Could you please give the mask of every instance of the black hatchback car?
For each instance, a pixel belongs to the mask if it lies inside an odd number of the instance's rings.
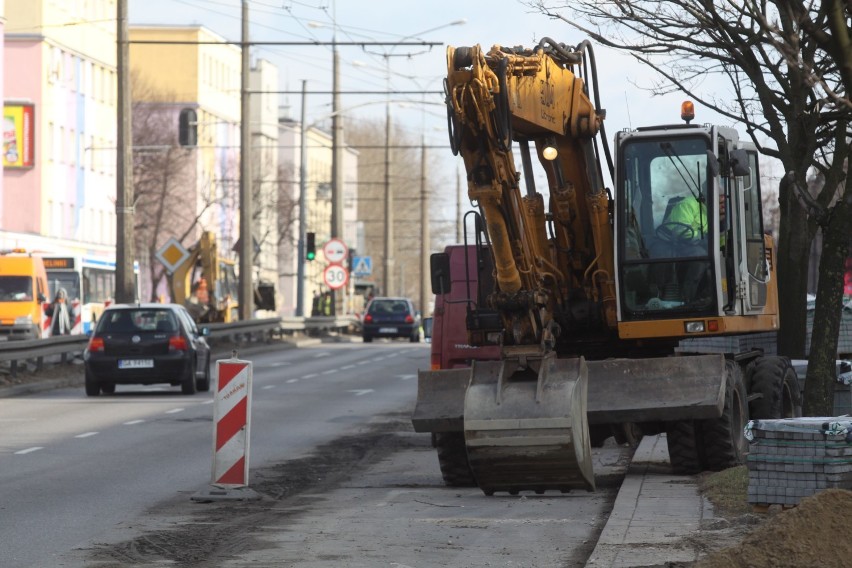
[[[114,393],[116,384],[151,384],[166,383],[176,386],[180,385],[184,394],[193,394],[198,390],[207,392],[210,388],[210,349],[204,336],[208,334],[208,328],[199,329],[185,308],[176,304],[113,305],[104,310],[84,352],[85,370],[85,389],[88,396]]]
[[[366,307],[362,323],[362,336],[364,342],[370,342],[377,337],[400,338],[408,338],[412,343],[420,342],[420,315],[415,311],[412,301],[406,298],[376,297],[371,300]]]

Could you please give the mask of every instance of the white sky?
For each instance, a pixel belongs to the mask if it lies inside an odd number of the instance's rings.
[[[550,19],[513,0],[250,0],[250,41],[330,41],[337,22],[337,41],[397,42],[414,39],[445,44],[431,48],[398,46],[390,47],[339,46],[342,90],[386,90],[385,59],[379,53],[390,51],[391,89],[440,91],[446,71],[445,45],[462,46],[480,44],[486,49],[494,44],[531,47],[544,36],[573,46],[587,38],[564,22]],[[601,104],[607,110],[606,129],[610,144],[615,133],[622,128],[678,122],[682,94],[654,97],[635,85],[651,85],[651,72],[626,56],[595,45]],[[129,0],[129,20],[131,24],[201,24],[230,40],[240,40],[241,0]],[[308,90],[331,91],[332,58],[329,46],[255,46],[251,56],[266,59],[278,66],[282,90],[300,90],[302,80],[308,80]],[[394,124],[404,124],[415,140],[424,132],[427,144],[447,145],[446,150],[434,149],[429,152],[447,155],[446,177],[455,185],[455,171],[461,162],[449,151],[442,95],[426,95],[426,100],[438,105],[392,105]],[[384,120],[384,95],[341,95],[341,108],[356,107],[346,117],[372,117]],[[307,122],[322,120],[331,110],[330,95],[308,95]],[[697,108],[696,121],[729,124],[707,109]],[[292,106],[291,116],[299,118],[300,95],[282,95],[281,104]],[[464,18],[465,24],[446,26]],[[422,96],[409,96],[417,104]],[[356,61],[369,66],[356,66]]]

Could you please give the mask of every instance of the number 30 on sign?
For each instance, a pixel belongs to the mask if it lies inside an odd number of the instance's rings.
[[[324,271],[323,276],[325,284],[331,289],[338,289],[344,287],[348,281],[348,271],[343,267],[339,265],[328,265]]]

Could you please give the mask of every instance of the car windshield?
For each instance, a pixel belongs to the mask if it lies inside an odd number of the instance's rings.
[[[375,315],[404,314],[408,313],[408,306],[406,302],[402,300],[375,300],[370,304],[369,313]]]
[[[27,276],[0,276],[0,301],[5,302],[20,302],[32,300],[33,286],[32,278]]]
[[[138,308],[140,309],[107,310],[103,315],[98,326],[98,332],[127,333],[133,333],[149,331],[160,332],[174,332],[179,328],[174,314],[170,310]]]

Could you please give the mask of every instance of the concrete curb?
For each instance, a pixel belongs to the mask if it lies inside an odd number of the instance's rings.
[[[661,567],[673,562],[694,562],[700,557],[700,551],[684,539],[699,532],[702,523],[712,517],[712,506],[699,494],[696,480],[689,476],[676,476],[668,473],[669,460],[665,435],[645,436],[634,454],[626,477],[619,491],[612,512],[585,567],[590,568],[620,568]]]

